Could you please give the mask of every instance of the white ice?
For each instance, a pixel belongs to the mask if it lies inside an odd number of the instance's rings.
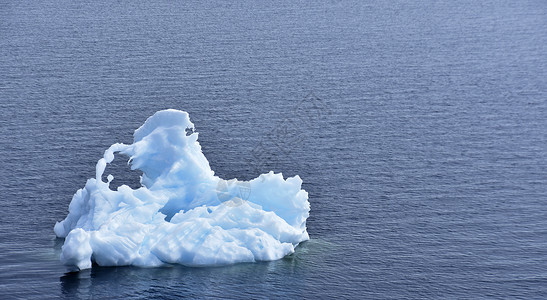
[[[281,174],[266,173],[250,181],[224,180],[214,175],[197,141],[198,133],[187,134],[186,130],[194,128],[186,112],[175,110],[164,110],[153,114],[134,134],[134,143],[130,145],[117,143],[110,147],[96,165],[96,177],[89,179],[84,187],[76,192],[69,206],[69,214],[64,220],[55,224],[54,230],[57,236],[65,239],[60,259],[66,265],[80,269],[90,268],[93,262],[103,266],[133,265],[138,266],[157,266],[165,264],[180,264],[190,266],[218,265],[279,259],[293,252],[298,243],[309,239],[306,227],[306,221],[310,209],[307,192],[301,189],[302,180],[297,176],[285,180]],[[135,190],[123,184],[114,191],[108,186],[114,177],[109,174],[107,183],[101,180],[107,164],[113,161],[115,152],[130,157],[131,168],[142,170],[141,187]]]

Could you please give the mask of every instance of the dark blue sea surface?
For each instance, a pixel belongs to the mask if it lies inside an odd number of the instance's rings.
[[[276,1],[269,3],[258,1],[0,1],[0,251],[0,299],[174,298],[179,296],[223,298],[497,298],[547,298],[547,1]],[[278,261],[210,268],[171,266],[159,268],[98,267],[72,274],[58,261],[62,242],[54,237],[53,225],[65,217],[72,195],[95,175],[95,163],[114,142],[132,143],[132,132],[156,111],[167,107],[189,111],[204,152],[216,174],[224,178],[250,179],[271,170],[302,177],[312,208],[307,224],[311,240],[302,244],[294,254]],[[118,183],[138,184],[138,174],[129,172],[124,160],[115,160],[111,169],[122,174]]]

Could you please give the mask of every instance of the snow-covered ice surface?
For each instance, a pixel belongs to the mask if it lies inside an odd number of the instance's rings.
[[[76,192],[69,206],[69,214],[64,220],[55,224],[54,230],[57,236],[65,239],[60,259],[66,265],[80,269],[90,268],[93,261],[102,266],[134,265],[139,266],[157,266],[167,263],[195,266],[216,265],[279,259],[293,252],[298,243],[310,239],[306,230],[306,221],[310,209],[307,192],[301,189],[302,180],[297,176],[285,180],[281,174],[267,173],[247,182],[234,179],[228,181],[215,176],[202,152],[188,114],[177,110],[164,110],[153,114],[134,134],[134,143],[130,145],[117,143],[110,147],[96,165],[96,178],[89,179],[84,187]],[[102,179],[107,164],[113,161],[115,152],[130,157],[131,168],[142,170],[141,187],[136,190],[124,185],[113,191],[109,186],[114,176],[109,175],[106,183]]]

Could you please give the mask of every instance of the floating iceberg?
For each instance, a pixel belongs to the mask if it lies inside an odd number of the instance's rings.
[[[285,180],[281,174],[267,173],[250,181],[224,180],[214,175],[197,141],[198,134],[193,132],[193,126],[186,111],[164,110],[153,114],[134,134],[134,143],[130,145],[117,143],[110,147],[96,165],[96,177],[89,179],[84,187],[76,192],[69,206],[69,214],[64,220],[55,224],[54,230],[57,236],[65,239],[60,259],[64,264],[81,269],[90,268],[93,262],[103,266],[133,265],[138,266],[158,266],[166,263],[193,266],[218,265],[279,259],[293,252],[298,243],[310,239],[306,230],[306,221],[310,209],[307,192],[301,189],[302,180],[297,176]],[[107,164],[113,161],[115,152],[129,156],[130,168],[142,170],[141,187],[135,190],[123,184],[114,191],[109,186],[114,176],[108,175],[106,183],[102,178]]]

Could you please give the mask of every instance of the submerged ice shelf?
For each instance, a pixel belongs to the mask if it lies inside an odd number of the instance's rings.
[[[69,206],[69,213],[64,220],[55,224],[54,230],[57,236],[65,239],[60,259],[66,265],[80,269],[90,268],[93,261],[102,266],[134,265],[139,266],[157,266],[167,263],[173,263],[191,266],[217,265],[279,259],[293,252],[295,247],[301,242],[309,239],[306,227],[306,221],[310,209],[307,192],[301,189],[302,180],[297,176],[285,180],[281,174],[267,173],[249,181],[225,180],[215,176],[197,141],[198,133],[187,134],[185,130],[194,128],[186,112],[175,110],[164,110],[153,114],[134,134],[134,143],[130,145],[117,143],[110,147],[96,165],[96,177],[89,179],[84,187],[76,192]],[[135,190],[123,184],[114,191],[108,187],[114,176],[109,175],[106,183],[102,179],[107,164],[113,161],[115,152],[127,155],[132,169],[142,170],[141,187]]]

